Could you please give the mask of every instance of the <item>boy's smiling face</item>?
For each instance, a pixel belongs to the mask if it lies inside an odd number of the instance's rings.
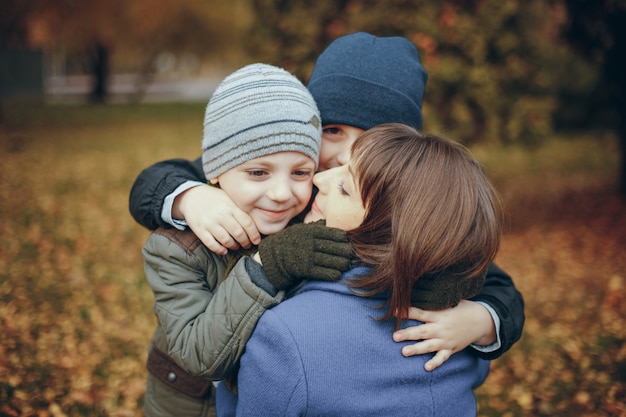
[[[337,124],[323,125],[322,134],[322,139],[320,152],[319,171],[323,171],[332,168],[345,165],[348,163],[352,145],[355,141],[365,130],[352,126]]]
[[[299,152],[287,151],[268,155],[247,161],[227,171],[210,181],[215,184],[219,182],[220,186],[239,208],[250,215],[255,223],[260,233],[267,235],[276,233],[284,229],[290,220],[306,208],[312,193],[312,181],[315,170],[315,162],[309,157]]]

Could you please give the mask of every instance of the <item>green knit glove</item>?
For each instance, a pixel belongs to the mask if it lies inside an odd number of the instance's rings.
[[[461,300],[475,296],[481,291],[486,277],[486,272],[470,279],[460,280],[458,276],[442,274],[428,277],[422,277],[414,284],[411,295],[411,302],[412,306],[427,310],[440,310],[456,306]]]
[[[326,227],[324,219],[313,223],[293,225],[276,234],[263,238],[259,246],[259,253],[265,273],[268,279],[277,289],[282,290],[290,288],[304,280],[313,280],[336,281],[340,279],[342,272],[349,269],[352,255],[352,249],[345,231],[335,228]]]

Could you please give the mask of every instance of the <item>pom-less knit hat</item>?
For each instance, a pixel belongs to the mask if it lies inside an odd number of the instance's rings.
[[[358,32],[338,38],[330,44],[317,60],[307,86],[315,99],[320,110],[323,124],[342,124],[356,127],[366,130],[379,124],[396,122],[406,124],[421,130],[422,124],[422,104],[427,77],[427,73],[421,63],[417,49],[410,41],[402,37],[379,37],[363,32]]]
[[[317,165],[321,140],[321,122],[318,109],[311,94],[297,78],[284,69],[264,64],[252,64],[239,69],[224,79],[214,92],[205,110],[204,131],[202,143],[202,159],[205,176],[209,181],[230,169],[249,160],[277,152],[290,151],[300,152],[312,158]]]

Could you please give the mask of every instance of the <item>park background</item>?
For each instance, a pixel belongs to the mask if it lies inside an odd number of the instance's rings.
[[[175,157],[194,158],[199,155],[204,106],[217,82],[228,73],[252,61],[284,66],[306,82],[316,57],[336,36],[361,30],[382,36],[403,35],[416,44],[429,75],[424,104],[424,130],[439,132],[470,146],[506,203],[507,226],[497,263],[512,275],[526,302],[526,323],[522,339],[492,365],[488,381],[478,390],[479,416],[626,416],[626,209],[624,172],[626,5],[618,0],[460,0],[443,2],[411,0],[368,1],[202,0],[91,0],[5,0],[0,15],[0,285],[0,416],[140,416],[143,399],[146,351],[153,330],[152,295],[144,279],[141,248],[149,232],[134,223],[127,210],[129,188],[141,169],[156,161]]]

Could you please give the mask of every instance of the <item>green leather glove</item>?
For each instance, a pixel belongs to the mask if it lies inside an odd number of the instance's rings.
[[[442,274],[429,277],[422,277],[414,284],[411,295],[411,305],[425,310],[440,310],[456,306],[461,300],[475,296],[480,292],[484,283],[487,271],[471,279],[460,280],[458,276]]]
[[[352,251],[346,232],[336,228],[326,227],[324,219],[313,223],[293,225],[276,234],[263,238],[259,246],[259,253],[265,273],[268,279],[277,289],[282,290],[290,288],[304,280],[313,280],[336,281],[340,279],[341,273],[349,269]]]

